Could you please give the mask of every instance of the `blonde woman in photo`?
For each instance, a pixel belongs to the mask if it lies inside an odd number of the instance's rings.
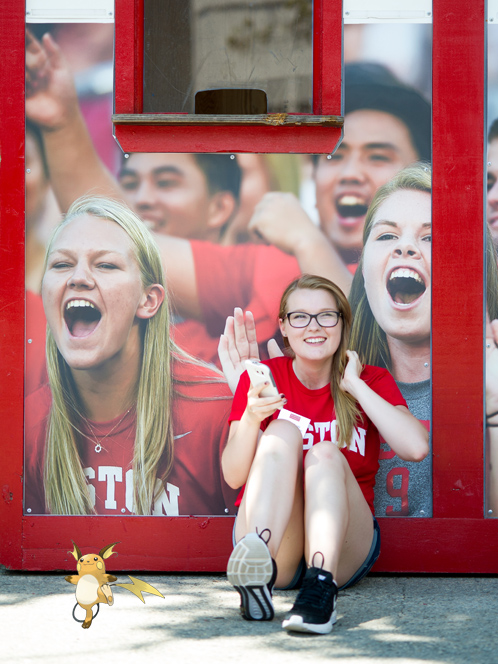
[[[226,514],[233,511],[233,495],[221,476],[220,457],[226,440],[229,391],[219,373],[181,351],[170,338],[168,303],[160,254],[151,235],[139,218],[123,204],[103,198],[77,199],[55,231],[48,246],[41,294],[47,320],[47,361],[49,382],[26,399],[26,453],[25,510],[30,513],[75,514]]]

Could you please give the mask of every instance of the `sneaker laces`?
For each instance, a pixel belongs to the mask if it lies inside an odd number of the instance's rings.
[[[269,528],[266,528],[261,531],[261,534],[258,530],[256,526],[256,533],[267,546],[271,538],[271,532]]]
[[[312,558],[312,564],[308,571],[303,579],[302,586],[294,604],[294,608],[314,606],[321,609],[327,608],[333,599],[337,592],[337,587],[331,574],[323,571],[324,555],[320,552],[316,552]],[[314,565],[315,557],[318,554],[322,556],[322,567],[319,568]]]
[[[316,551],[313,555],[311,563],[311,567],[315,567],[321,569],[323,569],[324,561],[325,563],[324,555],[322,552],[318,551]],[[321,564],[320,566],[316,564],[315,563],[315,556],[316,556],[319,555],[322,557]]]
[[[330,586],[325,584],[316,576],[312,578],[304,578],[302,586],[294,604],[294,608],[298,608],[302,606],[308,607],[310,605],[322,608],[328,599]]]

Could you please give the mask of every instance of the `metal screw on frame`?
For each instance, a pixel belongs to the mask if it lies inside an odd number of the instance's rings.
[[[128,159],[130,155],[127,153],[125,153],[124,156],[125,159]]]
[[[31,171],[31,169],[27,168],[26,171],[26,172],[28,175]]]
[[[493,514],[493,510],[491,509],[489,509],[488,512],[488,514]]]
[[[231,154],[233,155],[230,155],[230,159],[233,160],[235,159],[235,155]]]
[[[329,160],[333,159],[332,158],[332,155],[330,154],[328,154],[326,158]]]

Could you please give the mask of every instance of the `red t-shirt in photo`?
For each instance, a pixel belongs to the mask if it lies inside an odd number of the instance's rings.
[[[174,362],[175,388],[182,396],[173,397],[174,463],[164,488],[156,500],[153,509],[153,515],[219,515],[234,514],[234,504],[237,492],[229,488],[222,476],[220,461],[228,433],[227,418],[231,402],[228,387],[223,383],[202,383],[214,377],[212,370],[194,365]],[[131,411],[109,422],[101,423],[80,421],[79,428],[83,435],[77,434],[78,449],[97,515],[129,515],[133,513],[132,464],[135,433],[135,410]],[[43,464],[47,423],[52,401],[50,387],[46,385],[27,397],[25,431],[25,513],[42,514],[46,512],[43,485]],[[160,464],[158,475],[165,469]]]
[[[209,335],[218,341],[224,329],[227,316],[232,315],[235,307],[240,307],[253,313],[262,356],[266,356],[266,343],[278,333],[278,313],[281,296],[288,284],[302,273],[295,257],[286,254],[274,246],[251,244],[243,244],[231,246],[223,246],[201,241],[191,241],[196,274],[197,289],[204,322]]]

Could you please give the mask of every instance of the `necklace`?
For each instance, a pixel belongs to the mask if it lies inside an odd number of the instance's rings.
[[[89,420],[85,416],[84,419],[93,437],[93,439],[82,432],[85,437],[93,443],[95,443],[94,449],[96,453],[100,453],[103,449],[102,442],[112,434],[123,421],[128,414],[132,410],[131,406],[113,427],[104,436],[99,439],[92,426]]]

